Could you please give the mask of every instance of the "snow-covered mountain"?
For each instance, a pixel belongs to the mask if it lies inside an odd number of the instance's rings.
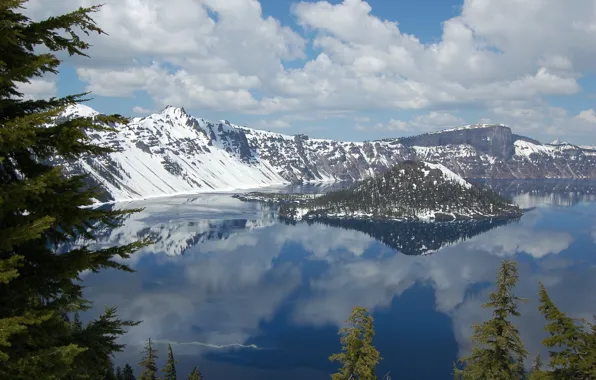
[[[74,162],[54,161],[63,165],[68,174],[88,173],[92,184],[99,184],[105,191],[100,200],[124,200],[176,194],[245,189],[281,184],[362,179],[383,171],[398,162],[406,160],[420,160],[442,164],[460,176],[471,178],[596,178],[596,151],[572,145],[545,145],[531,139],[514,135],[507,126],[479,124],[411,137],[361,142],[344,142],[321,139],[312,139],[304,135],[293,136],[257,130],[231,124],[227,121],[212,122],[190,116],[181,108],[168,106],[160,112],[141,118],[135,118],[127,125],[117,126],[119,132],[95,132],[91,136],[99,144],[115,148],[119,151],[103,157],[86,157]],[[85,105],[76,105],[67,109],[61,117],[93,116],[98,113]]]

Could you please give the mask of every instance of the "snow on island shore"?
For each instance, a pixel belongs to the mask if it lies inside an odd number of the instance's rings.
[[[441,221],[508,217],[518,217],[522,215],[521,210],[491,190],[474,186],[442,165],[422,162],[406,161],[396,165],[382,174],[365,180],[348,189],[330,192],[318,197],[296,197],[286,194],[278,198],[280,217],[293,220],[338,219],[407,220]],[[258,194],[238,196],[242,200],[262,200]],[[276,196],[269,194],[269,202]]]

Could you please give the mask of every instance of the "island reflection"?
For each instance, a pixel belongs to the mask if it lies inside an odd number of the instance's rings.
[[[337,329],[354,305],[366,306],[374,312],[377,323],[376,343],[384,358],[378,372],[398,369],[404,378],[451,378],[451,365],[456,356],[469,350],[470,324],[489,317],[480,306],[486,299],[496,269],[501,259],[514,256],[520,263],[521,280],[517,290],[521,296],[535,298],[537,280],[545,282],[554,300],[571,316],[591,318],[596,298],[594,292],[577,290],[596,288],[595,264],[596,208],[591,204],[580,204],[568,209],[544,208],[533,210],[512,224],[453,228],[442,237],[440,231],[416,236],[416,228],[402,230],[396,239],[403,254],[376,240],[389,240],[371,226],[340,228],[328,225],[300,223],[294,226],[281,223],[266,209],[214,195],[189,199],[181,198],[147,202],[143,212],[131,216],[121,228],[105,232],[98,245],[119,244],[146,236],[158,237],[156,245],[143,250],[128,261],[137,272],[132,274],[110,271],[96,275],[86,275],[87,295],[98,305],[118,305],[121,317],[144,321],[123,338],[128,348],[116,361],[138,363],[141,342],[150,337],[163,344],[171,342],[176,353],[181,374],[198,364],[211,379],[326,378],[335,367],[327,362],[327,357],[338,349]],[[523,307],[519,325],[528,349],[533,354],[539,349],[543,322],[534,302]],[[425,241],[424,246],[407,244],[408,233],[412,241]],[[439,249],[432,256],[419,254]]]

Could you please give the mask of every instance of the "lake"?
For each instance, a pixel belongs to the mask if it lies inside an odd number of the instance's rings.
[[[471,325],[489,318],[490,312],[480,307],[485,302],[501,259],[516,259],[519,264],[520,277],[517,294],[531,299],[516,322],[531,357],[541,350],[543,359],[548,355],[541,347],[543,320],[537,309],[538,280],[544,283],[556,304],[573,317],[591,319],[596,310],[596,201],[593,183],[547,181],[498,181],[490,184],[523,207],[535,207],[517,221],[430,224],[318,223],[281,224],[271,210],[256,203],[243,203],[226,194],[215,194],[166,198],[120,204],[116,207],[145,207],[144,211],[129,217],[123,227],[103,233],[97,245],[123,244],[150,235],[157,243],[126,260],[137,272],[125,273],[111,270],[96,274],[83,274],[87,297],[95,302],[95,309],[86,315],[87,319],[106,305],[117,306],[122,318],[144,321],[121,340],[128,348],[115,359],[117,366],[129,361],[137,371],[143,342],[150,337],[157,342],[162,366],[169,342],[178,361],[178,374],[181,379],[196,365],[207,379],[327,379],[337,366],[326,358],[340,349],[338,330],[354,305],[367,307],[374,313],[376,333],[375,343],[383,358],[378,371],[380,376],[390,371],[393,379],[452,379],[452,363],[470,348]],[[310,192],[322,188],[309,186]]]

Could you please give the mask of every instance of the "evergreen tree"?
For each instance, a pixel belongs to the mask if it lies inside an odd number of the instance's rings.
[[[376,367],[381,358],[379,352],[373,345],[374,327],[373,317],[368,312],[366,308],[360,307],[354,307],[350,317],[346,322],[347,326],[343,328],[339,332],[341,336],[340,340],[342,347],[342,352],[332,355],[328,360],[340,362],[342,366],[337,373],[332,375],[332,380],[377,380]]]
[[[493,318],[479,325],[474,325],[474,333],[472,340],[475,345],[470,356],[460,359],[463,368],[454,367],[455,379],[475,380],[486,379],[502,380],[523,379],[525,375],[524,362],[527,354],[517,329],[510,320],[510,316],[519,316],[518,303],[523,300],[513,294],[513,290],[518,280],[518,274],[516,262],[506,260],[502,262],[497,275],[496,290],[490,294],[490,301],[482,306],[493,309]]]
[[[543,370],[542,367],[543,367],[542,360],[540,354],[537,354],[533,362],[530,373],[528,378],[531,380],[547,380],[551,379],[550,374],[549,372]]]
[[[192,372],[188,375],[187,380],[203,380],[203,377],[199,370],[198,371],[197,367],[194,367]]]
[[[585,347],[586,351],[586,354],[580,364],[580,368],[581,372],[585,374],[589,379],[596,379],[596,315],[594,318],[595,323],[589,325],[590,331],[586,336],[586,343]]]
[[[549,349],[549,367],[552,372],[552,377],[556,379],[579,379],[590,378],[582,370],[582,364],[588,356],[589,342],[588,334],[581,325],[577,324],[574,320],[559,310],[549,296],[546,289],[542,283],[540,283],[539,297],[540,303],[539,309],[542,313],[547,321],[546,329],[550,336],[544,339],[543,344]]]
[[[532,367],[532,372],[537,372],[542,370],[542,362],[540,354],[538,353],[535,358]]]
[[[116,308],[106,308],[105,312],[97,319],[89,322],[84,327],[76,313],[72,323],[73,327],[72,336],[74,342],[87,349],[79,355],[73,364],[74,373],[65,377],[69,380],[80,379],[90,379],[102,378],[102,369],[106,367],[106,360],[108,360],[107,364],[113,373],[113,365],[111,359],[112,353],[121,351],[125,346],[115,342],[116,337],[125,333],[124,327],[133,326],[139,324],[135,322],[123,321],[117,318]],[[108,379],[114,379],[111,375]]]
[[[136,380],[132,367],[127,363],[124,367],[122,372],[122,376],[123,380]]]
[[[176,380],[176,370],[175,366],[177,362],[175,361],[171,345],[168,345],[168,356],[167,361],[163,370],[164,376],[164,380]]]
[[[71,13],[35,22],[21,13],[26,0],[0,0],[0,153],[0,362],[0,379],[73,379],[90,376],[104,375],[112,352],[121,348],[113,342],[129,323],[117,320],[113,313],[105,314],[102,321],[80,330],[68,320],[67,315],[90,307],[90,303],[83,298],[78,274],[86,270],[96,272],[104,268],[131,269],[113,260],[116,255],[125,258],[147,242],[137,242],[129,245],[97,250],[84,246],[57,254],[58,247],[76,238],[93,239],[99,228],[118,226],[129,212],[86,208],[97,195],[95,189],[85,188],[84,176],[64,177],[61,168],[48,164],[50,158],[59,157],[68,160],[110,152],[107,148],[92,144],[86,132],[114,129],[100,126],[126,121],[119,116],[101,116],[63,120],[57,117],[65,107],[84,100],[85,94],[40,100],[26,100],[18,90],[19,84],[44,75],[57,73],[60,61],[54,53],[62,51],[81,56],[89,46],[77,33],[103,33],[90,16],[100,7],[81,8]],[[85,342],[98,342],[92,347],[85,346]],[[82,366],[94,366],[82,373]]]
[[[143,370],[141,374],[140,380],[156,380],[158,370],[156,361],[158,357],[157,355],[157,351],[154,347],[152,342],[150,337],[144,347],[142,360],[139,364]]]
[[[107,380],[117,380],[117,376],[114,371],[113,362],[110,358],[109,362],[109,366],[107,369],[104,379]]]
[[[117,380],[124,380],[121,367],[119,365],[116,369],[116,376]]]

